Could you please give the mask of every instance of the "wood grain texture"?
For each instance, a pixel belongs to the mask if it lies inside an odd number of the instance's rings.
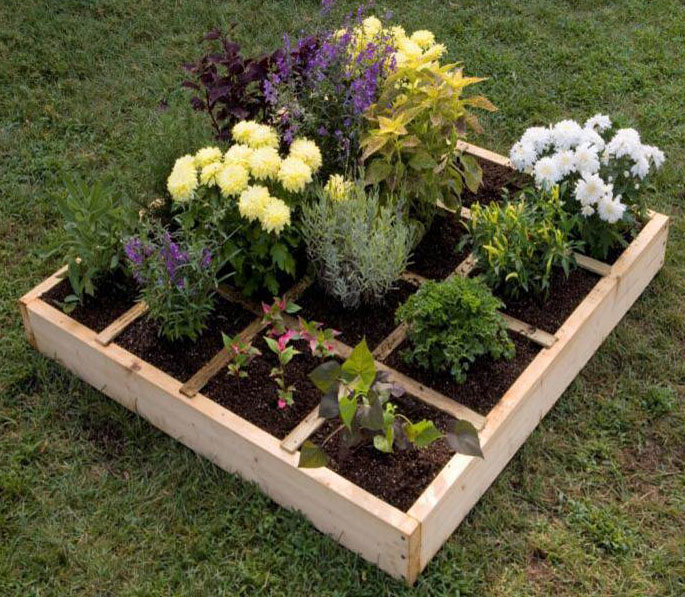
[[[107,346],[132,323],[148,311],[148,306],[144,301],[140,301],[133,306],[129,310],[114,321],[96,336],[96,341],[103,346]]]

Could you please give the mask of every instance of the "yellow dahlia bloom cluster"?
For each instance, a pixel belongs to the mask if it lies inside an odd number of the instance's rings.
[[[174,201],[183,202],[190,200],[198,186],[198,178],[193,156],[186,155],[177,159],[167,181],[167,188]]]
[[[329,178],[323,190],[325,195],[331,200],[341,202],[346,201],[353,186],[353,182],[346,180],[341,174],[332,174]]]
[[[279,143],[278,133],[272,127],[252,121],[242,121],[233,126],[232,134],[235,141],[244,144],[253,149],[257,149],[263,147],[272,147],[277,148]]]
[[[280,234],[284,228],[290,224],[291,220],[291,211],[288,205],[284,201],[270,195],[269,189],[261,185],[250,186],[242,192],[238,202],[238,206],[241,216],[251,221],[258,220],[265,232]]]

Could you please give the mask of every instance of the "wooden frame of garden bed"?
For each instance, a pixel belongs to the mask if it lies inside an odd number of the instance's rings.
[[[298,448],[321,422],[314,410],[282,441],[201,394],[201,387],[226,364],[226,352],[220,352],[185,385],[112,342],[118,333],[147,310],[140,303],[98,334],[39,298],[62,280],[63,268],[21,298],[20,305],[27,338],[36,349],[64,365],[82,379],[220,467],[256,483],[279,504],[302,512],[316,527],[392,575],[413,583],[421,572],[624,315],[663,265],[668,231],[668,217],[653,212],[641,232],[611,267],[579,255],[579,265],[602,275],[597,284],[553,336],[517,320],[509,320],[509,328],[538,342],[543,348],[485,418],[383,365],[389,346],[399,344],[403,332],[397,329],[373,351],[380,367],[390,371],[414,395],[437,408],[471,420],[478,428],[485,459],[455,455],[405,514],[327,468],[297,469]],[[508,159],[479,147],[463,144],[463,149],[483,159],[510,167]],[[473,265],[467,258],[454,273],[467,276]],[[242,333],[247,338],[261,331],[256,320]],[[408,272],[404,278],[420,285],[421,278]],[[336,346],[343,356],[351,349],[339,342]],[[224,290],[225,298],[238,299],[230,290]],[[242,305],[254,309],[248,300]]]

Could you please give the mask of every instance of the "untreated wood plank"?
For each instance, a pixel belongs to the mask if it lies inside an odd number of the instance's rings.
[[[508,329],[526,337],[538,344],[546,348],[552,347],[557,340],[556,336],[553,335],[527,323],[519,320],[504,313],[499,313],[504,319]]]
[[[107,346],[133,322],[148,311],[148,306],[143,300],[137,303],[98,334],[95,339],[101,346]]]
[[[473,253],[470,253],[456,268],[452,275],[458,275],[464,277],[468,276],[472,272],[476,265],[477,259]]]
[[[457,148],[465,152],[493,163],[512,169],[514,169],[513,165],[509,158],[487,149],[462,141],[457,141]]]
[[[227,366],[231,358],[231,354],[223,347],[217,354],[188,380],[180,389],[181,393],[190,398],[194,397],[223,367]],[[256,319],[247,326],[239,335],[243,342],[248,342],[266,326],[260,319]]]
[[[420,275],[408,270],[401,275],[401,279],[413,285],[418,287],[425,283],[428,279]]]
[[[319,406],[317,405],[281,442],[281,447],[289,453],[293,453],[298,450],[303,443],[324,423],[326,419],[319,416]]]
[[[574,254],[576,262],[581,268],[602,276],[607,276],[611,274],[612,270],[612,266],[587,256],[576,252]]]
[[[245,297],[237,290],[225,284],[220,284],[216,292],[222,297],[230,302],[238,304],[247,310],[252,312],[260,316],[262,315],[262,310],[260,306],[257,302]]]
[[[408,326],[404,323],[402,323],[397,327],[374,349],[373,354],[374,358],[380,361],[384,361],[396,347],[400,345],[407,336]]]

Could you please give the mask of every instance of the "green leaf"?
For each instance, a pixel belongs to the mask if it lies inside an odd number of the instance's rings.
[[[455,420],[449,427],[446,437],[448,443],[451,448],[457,452],[462,454],[484,458],[481,448],[477,430],[470,422],[463,420]]]
[[[356,413],[357,407],[357,400],[354,396],[350,398],[346,395],[338,397],[338,401],[341,419],[347,428],[350,430],[352,429],[352,422]]]
[[[404,429],[407,438],[418,447],[421,448],[426,447],[442,437],[441,433],[434,425],[432,421],[426,420],[421,420],[416,423],[410,424],[405,424]]]
[[[340,410],[338,400],[338,387],[336,384],[331,390],[324,395],[319,406],[319,416],[328,419],[338,417],[340,414]]]
[[[359,424],[360,427],[374,431],[381,431],[384,427],[384,413],[382,404],[380,400],[375,400],[370,406],[364,405],[359,406],[357,415]]]
[[[365,338],[358,344],[357,344],[348,358],[343,364],[341,368],[345,378],[349,383],[358,378],[360,380],[355,384],[358,391],[366,393],[374,382],[376,375],[376,369],[372,353],[369,351]]]
[[[435,168],[437,166],[437,162],[433,158],[426,150],[420,150],[414,154],[409,161],[409,165],[412,169],[417,170],[427,170]]]
[[[482,182],[483,172],[475,157],[467,154],[461,154],[459,158],[463,168],[464,181],[471,192],[476,193]]]
[[[309,374],[309,378],[315,386],[325,394],[329,392],[335,386],[336,386],[341,374],[341,369],[340,364],[336,361],[327,361],[320,365]]]
[[[374,159],[366,170],[365,175],[365,185],[375,185],[385,180],[392,172],[392,165],[383,159]]]
[[[266,336],[265,335],[264,339],[270,349],[276,354],[280,354],[280,348],[279,348],[277,340],[273,338]]]
[[[281,243],[275,243],[271,248],[270,253],[273,260],[278,266],[282,270],[286,271],[286,266],[289,254],[287,247]]]
[[[388,425],[385,435],[375,435],[373,439],[374,443],[374,447],[378,450],[385,453],[392,453],[394,434],[393,427]]]
[[[309,440],[305,441],[300,450],[300,457],[298,463],[298,468],[318,468],[326,466],[329,461],[327,454],[318,446]]]

